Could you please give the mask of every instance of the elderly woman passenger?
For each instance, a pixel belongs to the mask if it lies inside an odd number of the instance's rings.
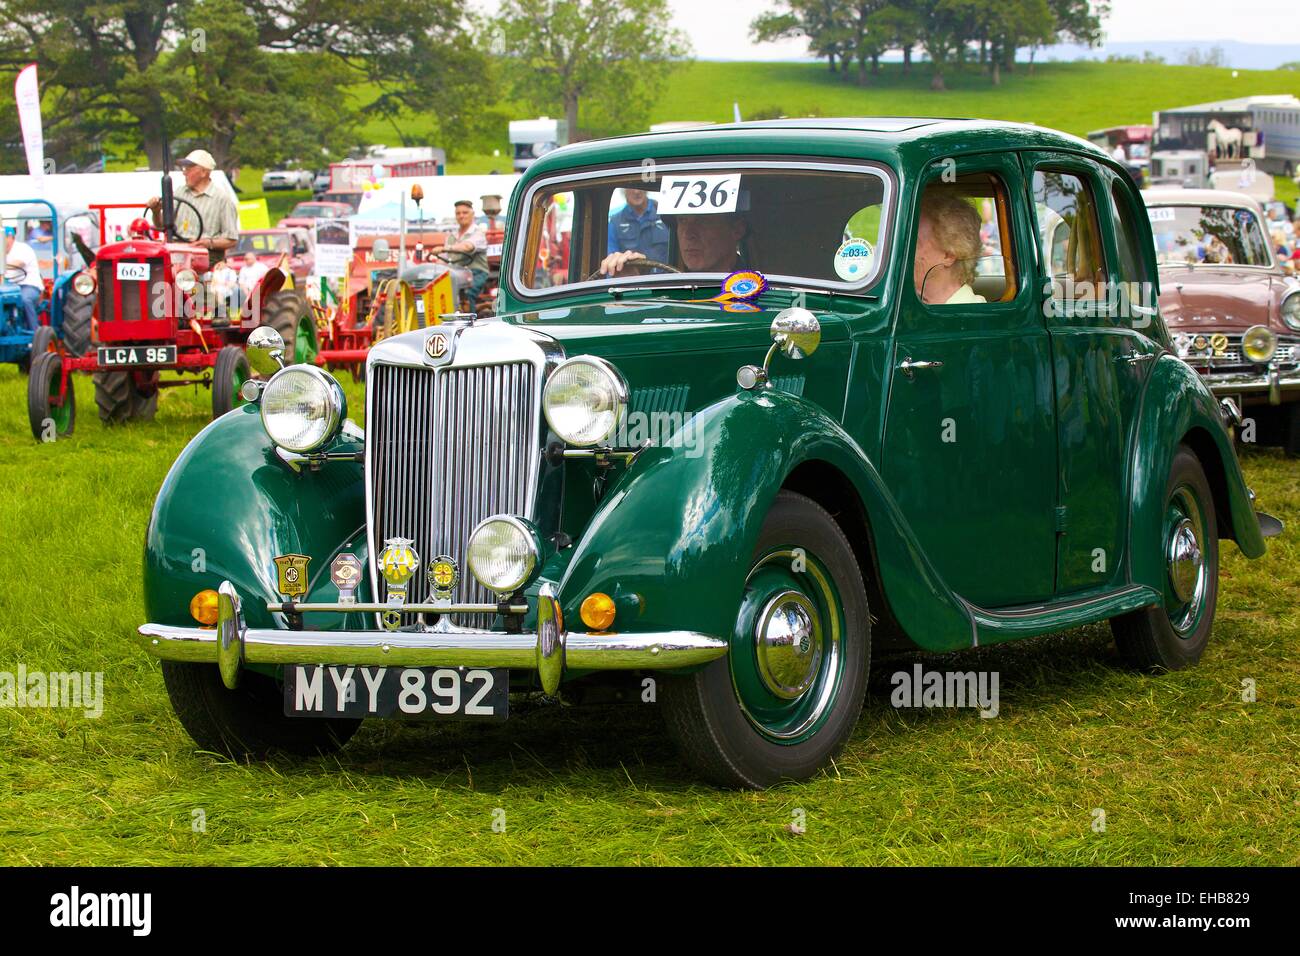
[[[917,293],[927,305],[985,303],[985,298],[975,292],[971,284],[975,275],[977,259],[982,255],[981,216],[971,204],[953,193],[938,190],[931,187],[922,198],[914,268],[914,281]]]

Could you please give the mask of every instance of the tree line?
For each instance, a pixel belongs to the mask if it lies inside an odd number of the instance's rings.
[[[904,72],[910,72],[915,53],[922,50],[930,63],[932,89],[945,90],[945,74],[974,58],[997,86],[1004,70],[1014,70],[1017,49],[1029,48],[1032,57],[1037,48],[1067,41],[1095,47],[1102,39],[1101,21],[1109,12],[1109,2],[1091,0],[781,0],[775,8],[759,16],[751,23],[751,37],[761,42],[802,36],[815,56],[826,60],[829,70],[863,86],[880,71],[880,58],[889,50],[902,50]]]

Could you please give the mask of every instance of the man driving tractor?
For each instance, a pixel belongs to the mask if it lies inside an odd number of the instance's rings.
[[[233,200],[214,187],[211,176],[216,164],[210,152],[197,148],[177,163],[185,176],[185,185],[175,192],[176,204],[177,230],[180,235],[209,250],[209,261],[213,263],[223,260],[225,251],[236,244],[239,229],[237,208]],[[162,200],[158,197],[152,197],[147,204],[155,227],[162,228]],[[193,210],[197,210],[202,222],[201,232],[198,222],[194,221]]]
[[[15,282],[20,288],[22,313],[28,329],[34,332],[39,325],[38,306],[44,294],[44,283],[36,254],[28,244],[17,240],[15,227],[6,226],[4,230],[6,280]]]
[[[455,264],[468,270],[471,275],[469,299],[472,306],[476,302],[489,276],[487,256],[487,240],[485,230],[475,223],[473,203],[468,200],[459,200],[454,205],[458,232],[445,243],[431,247],[430,253],[455,253],[461,260]]]

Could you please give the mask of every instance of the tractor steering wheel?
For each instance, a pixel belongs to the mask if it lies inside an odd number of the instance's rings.
[[[642,274],[651,269],[660,269],[672,273],[679,273],[683,271],[667,263],[647,258],[640,258],[636,259],[629,259],[623,263],[625,269],[632,265],[642,270]],[[597,269],[585,277],[582,281],[593,281],[605,275],[601,270]]]
[[[27,276],[27,269],[22,266],[17,266],[6,264],[4,268],[4,282],[17,284],[22,282]]]
[[[189,243],[197,242],[203,236],[203,224],[202,215],[194,204],[184,198],[173,196],[174,209],[173,214],[173,225],[170,236],[164,237],[178,242]],[[180,233],[176,226],[175,208],[183,205],[187,206],[192,210],[197,221],[197,229],[192,236]],[[152,212],[151,208],[146,206],[145,211],[147,215]],[[161,232],[154,228],[153,232]]]

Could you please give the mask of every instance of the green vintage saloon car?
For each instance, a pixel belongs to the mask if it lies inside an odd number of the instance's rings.
[[[1176,354],[1154,305],[1157,271],[1143,203],[1123,168],[1085,141],[1039,128],[990,122],[888,118],[755,123],[586,143],[558,149],[528,168],[511,201],[497,319],[460,315],[376,345],[366,363],[365,433],[348,419],[344,395],[329,375],[309,366],[276,367],[275,333],[260,334],[249,350],[273,374],[189,444],[162,485],[146,536],[144,646],[159,658],[174,710],[199,746],[240,756],[341,747],[364,717],[502,719],[514,692],[560,693],[632,671],[695,771],[725,786],[760,787],[813,775],[843,747],[861,711],[872,654],[906,647],[938,652],[1021,639],[1109,618],[1122,656],[1143,669],[1179,669],[1202,656],[1214,621],[1221,539],[1258,558],[1278,522],[1254,511],[1220,405]]]

